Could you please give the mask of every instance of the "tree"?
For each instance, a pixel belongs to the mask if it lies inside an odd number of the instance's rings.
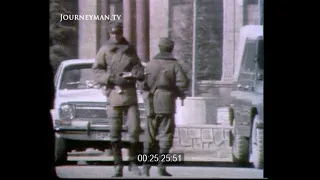
[[[221,80],[222,70],[222,14],[223,16],[222,7],[222,0],[197,0],[196,41],[196,81],[209,80]],[[186,72],[190,80],[192,80],[193,40],[193,5],[194,1],[192,0],[176,1],[172,0],[171,9],[171,20],[170,36],[175,42],[175,48],[174,55],[175,55]],[[204,93],[204,88],[197,85],[196,88],[196,95]],[[191,85],[188,93],[191,94]]]
[[[50,15],[49,19],[50,25],[49,29],[50,33],[50,46],[49,44],[50,52],[50,59],[53,69],[54,73],[61,62],[66,59],[70,59],[75,57],[75,55],[71,52],[70,48],[72,40],[77,35],[77,31],[75,27],[70,26],[62,24],[64,22],[60,22],[60,21],[61,14],[71,14],[71,12],[65,9],[62,5],[60,1],[61,0],[50,0]]]

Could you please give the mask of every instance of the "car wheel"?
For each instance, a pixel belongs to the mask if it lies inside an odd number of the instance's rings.
[[[56,136],[55,143],[55,161],[56,165],[62,165],[66,163],[67,161],[67,147],[66,140],[62,138],[60,138]]]
[[[247,137],[240,136],[238,135],[233,131],[232,144],[232,152],[233,162],[240,164],[247,164],[249,161],[249,141]],[[233,125],[235,122],[236,121],[233,121]],[[234,129],[234,124],[233,127]]]
[[[259,129],[256,125],[258,120],[259,120],[258,116],[255,116],[252,130],[251,149],[250,160],[253,164],[255,168],[259,169],[263,169],[264,165],[264,133],[263,129]]]

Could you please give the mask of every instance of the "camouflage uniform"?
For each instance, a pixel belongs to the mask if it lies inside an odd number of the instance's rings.
[[[138,112],[136,80],[142,80],[144,77],[144,71],[140,61],[134,49],[129,44],[122,35],[122,28],[121,23],[114,23],[110,25],[109,33],[120,37],[120,40],[117,42],[110,40],[107,41],[105,45],[101,47],[97,54],[96,60],[92,68],[95,74],[95,78],[98,83],[106,86],[106,91],[105,93],[108,99],[109,104],[107,108],[107,114],[110,122],[111,130],[110,134],[116,171],[114,176],[118,177],[122,177],[122,166],[123,168],[121,149],[121,135],[123,115],[126,114],[128,125],[128,130],[130,138],[129,157],[130,164],[129,170],[140,176],[140,171],[136,163],[136,154],[137,144],[139,141],[140,129],[139,110]],[[121,74],[125,72],[131,72],[134,77],[132,78],[123,78]]]
[[[159,153],[169,153],[169,151],[172,147],[175,128],[174,116],[175,112],[175,102],[177,97],[184,99],[184,92],[189,84],[186,74],[176,59],[171,55],[174,47],[174,42],[167,38],[161,38],[159,44],[160,53],[155,56],[153,60],[148,63],[145,68],[146,78],[143,84],[144,93],[145,95],[149,93],[151,98],[152,103],[145,102],[147,109],[150,110],[147,123],[146,134],[146,139],[144,143],[144,153],[154,153],[157,151],[156,136],[159,135],[159,146],[160,148]],[[166,170],[164,164],[158,164],[158,171],[161,176],[172,176]],[[150,165],[144,164],[143,173],[144,176],[149,176]],[[161,78],[163,73],[167,78]],[[149,105],[154,107],[148,107]],[[154,114],[151,114],[153,110]]]

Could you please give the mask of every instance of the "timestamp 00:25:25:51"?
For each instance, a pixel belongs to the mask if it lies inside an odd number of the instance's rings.
[[[146,153],[142,153],[137,155],[137,160],[139,163],[156,164],[160,163],[167,164],[180,164],[184,163],[184,154],[182,153],[163,153],[165,154],[152,153],[144,154]]]

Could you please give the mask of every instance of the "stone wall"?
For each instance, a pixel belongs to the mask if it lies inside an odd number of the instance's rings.
[[[176,112],[175,116],[177,125],[190,125],[211,124],[216,124],[217,118],[216,120],[217,114],[216,115],[217,103],[217,98],[207,97],[187,97],[184,101],[183,107],[179,98],[177,99],[176,104]]]
[[[200,124],[213,124],[217,125],[219,121],[227,121],[220,118],[229,116],[227,110],[221,110],[221,108],[224,108],[230,105],[232,101],[230,94],[232,91],[236,89],[235,84],[223,84],[216,82],[216,84],[197,84],[197,88],[200,92],[198,97],[187,97],[184,101],[184,106],[181,106],[181,102],[180,99],[177,99],[176,104],[176,117],[175,115],[177,125],[184,125],[189,124],[187,125]]]
[[[186,153],[194,151],[201,153],[202,152],[210,152],[211,156],[218,158],[230,158],[231,154],[231,148],[229,143],[231,128],[231,126],[211,125],[195,125],[191,126],[185,125],[187,126],[180,126],[176,127],[174,139],[174,143],[173,147],[171,151],[174,152],[181,152]]]

